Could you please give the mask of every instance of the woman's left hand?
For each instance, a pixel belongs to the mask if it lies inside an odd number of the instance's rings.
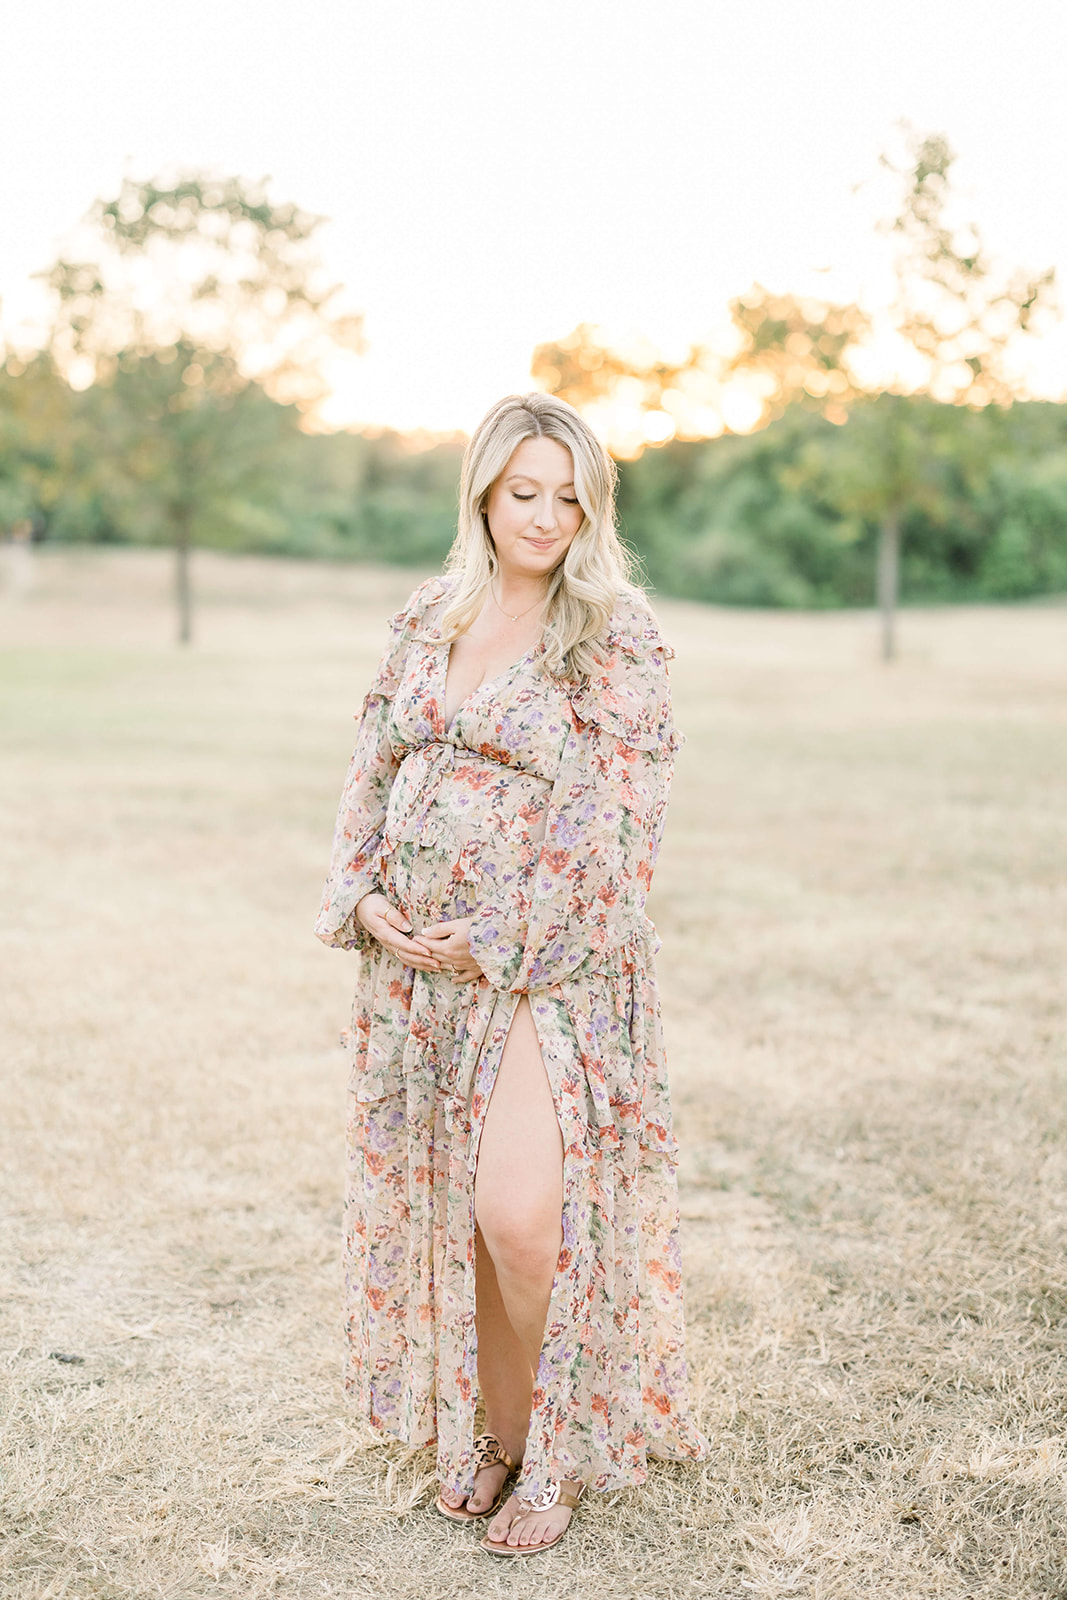
[[[482,976],[482,969],[470,951],[468,941],[468,933],[474,919],[467,918],[441,922],[425,928],[418,934],[419,942],[425,944],[440,960],[444,968],[449,969],[459,982],[473,982]]]

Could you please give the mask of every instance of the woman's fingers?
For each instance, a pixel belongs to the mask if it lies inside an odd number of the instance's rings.
[[[395,954],[407,964],[426,971],[440,971],[440,962],[436,954],[416,939],[411,937],[412,925],[399,908],[389,906],[383,912],[369,911],[364,923],[378,942]]]
[[[437,956],[426,951],[412,941],[394,938],[382,942],[407,964],[427,971],[439,971],[442,963]]]
[[[472,919],[454,919],[433,924],[415,935],[410,921],[399,907],[391,905],[381,895],[366,896],[367,902],[360,914],[360,919],[371,934],[406,965],[428,972],[439,972],[447,969],[458,982],[474,982],[482,976],[481,968],[470,953],[467,936]]]

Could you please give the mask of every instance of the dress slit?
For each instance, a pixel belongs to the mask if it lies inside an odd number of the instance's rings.
[[[560,1347],[560,1334],[566,1329],[571,1291],[567,1277],[580,1239],[573,1198],[576,1189],[573,1142],[570,1151],[558,1085],[568,1063],[555,1060],[551,1032],[539,1024],[533,997],[526,996],[561,1141],[560,1246],[555,1265],[534,1383],[531,1426],[518,1492],[539,1493],[555,1478],[581,1477],[581,1449],[567,1440],[569,1385],[565,1368],[573,1357],[573,1349]],[[479,1122],[476,1139],[472,1138],[471,1204],[470,1223],[472,1234],[476,1224],[475,1190],[484,1124],[522,994],[497,997],[515,1001],[492,1069],[492,1081]],[[476,1294],[476,1264],[471,1293]],[[565,1370],[556,1370],[563,1356]],[[476,1360],[477,1334],[474,1338]]]

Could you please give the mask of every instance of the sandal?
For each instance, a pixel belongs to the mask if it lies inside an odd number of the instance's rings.
[[[512,1527],[526,1515],[533,1512],[549,1509],[558,1504],[573,1510],[577,1507],[586,1489],[586,1483],[580,1483],[577,1492],[573,1492],[552,1481],[551,1486],[533,1499],[518,1498],[522,1514],[512,1522]],[[505,1542],[489,1540],[488,1536],[480,1541],[481,1547],[494,1555],[509,1557],[537,1555],[552,1548],[562,1540],[570,1526],[573,1516],[565,1527],[554,1539],[527,1546],[514,1546]]]
[[[480,1471],[501,1464],[507,1468],[507,1475],[503,1481],[499,1494],[491,1505],[477,1512],[469,1510],[466,1506],[455,1507],[444,1502],[439,1494],[435,1502],[435,1509],[443,1516],[451,1520],[465,1523],[494,1515],[503,1502],[512,1475],[519,1469],[495,1435],[484,1433],[474,1441],[473,1462],[473,1471],[475,1479]]]

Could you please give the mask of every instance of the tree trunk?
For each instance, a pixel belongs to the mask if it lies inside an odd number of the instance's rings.
[[[896,652],[895,624],[899,589],[900,517],[897,509],[887,513],[881,525],[877,559],[877,602],[881,618],[882,659],[886,661],[894,659]]]
[[[188,508],[181,507],[176,510],[174,527],[175,541],[175,588],[178,616],[178,643],[190,644],[192,636],[192,602],[190,572],[191,519]]]

